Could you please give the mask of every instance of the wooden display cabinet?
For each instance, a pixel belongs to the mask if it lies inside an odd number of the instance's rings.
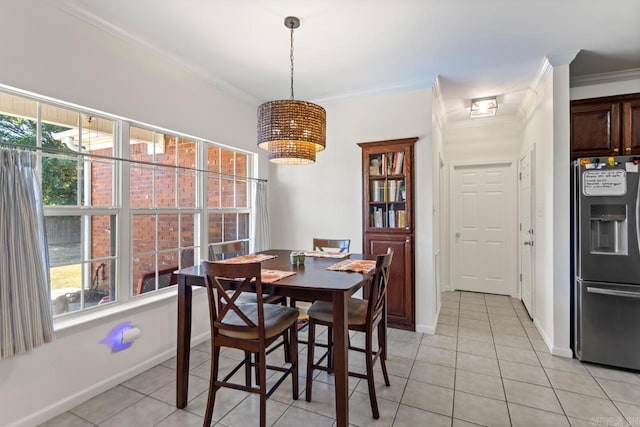
[[[387,295],[387,320],[389,326],[409,330],[415,330],[414,225],[414,200],[413,179],[414,145],[418,138],[358,143],[362,150],[363,202],[363,253],[368,254],[384,254],[390,246],[395,251],[391,266]]]

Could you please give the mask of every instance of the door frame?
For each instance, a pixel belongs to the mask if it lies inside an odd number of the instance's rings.
[[[535,159],[536,147],[534,143],[528,150],[519,157],[518,162],[518,174],[521,174],[520,165],[522,159],[528,155],[530,158],[529,170],[530,168],[530,216],[531,228],[533,229],[532,240],[535,244],[531,248],[530,284],[531,288],[531,312],[527,314],[533,319],[535,311],[536,292],[535,279],[536,251],[537,247],[536,240],[536,207],[535,203],[536,199],[535,170]],[[518,231],[518,279],[522,271],[522,266],[521,262],[522,258],[523,244],[520,237],[519,228]],[[521,217],[520,214],[522,209],[520,197],[521,193],[521,180],[517,179],[518,205],[518,225],[520,222]],[[522,302],[522,281],[518,280],[518,292],[519,298]]]
[[[448,240],[449,287],[452,292],[456,290],[454,277],[455,237],[454,225],[455,225],[453,208],[454,202],[454,177],[456,169],[461,168],[486,167],[499,166],[506,166],[508,171],[506,184],[509,192],[508,203],[511,212],[507,219],[507,225],[511,232],[511,237],[508,242],[507,246],[509,253],[515,253],[514,249],[517,244],[519,238],[517,234],[518,213],[517,198],[514,193],[515,189],[516,174],[517,164],[514,168],[515,159],[506,159],[504,160],[499,160],[476,162],[451,162],[449,166],[449,179],[448,222],[449,236]],[[510,260],[509,273],[512,277],[514,285],[511,286],[510,295],[512,297],[517,298],[519,294],[519,283],[518,279],[519,261],[519,254],[512,260]]]

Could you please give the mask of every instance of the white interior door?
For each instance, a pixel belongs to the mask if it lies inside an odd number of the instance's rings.
[[[532,218],[532,207],[533,209],[532,197],[535,193],[533,191],[532,166],[533,150],[520,159],[519,192],[519,238],[520,270],[521,296],[523,302],[530,316],[533,314],[534,288],[533,274],[534,238],[534,228]]]
[[[508,295],[512,294],[514,287],[516,256],[511,249],[514,235],[512,223],[516,216],[511,194],[513,180],[510,163],[488,165],[454,166],[452,181],[452,200],[451,221],[453,234],[451,244],[451,276],[454,289]]]

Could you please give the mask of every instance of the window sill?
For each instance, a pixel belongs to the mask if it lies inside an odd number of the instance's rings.
[[[100,323],[125,313],[134,313],[151,309],[155,307],[168,304],[171,302],[175,303],[175,299],[177,295],[177,285],[176,287],[155,293],[152,295],[136,298],[124,303],[115,303],[115,304],[90,310],[86,312],[71,316],[54,319],[54,330],[57,338],[61,338],[93,327]],[[203,292],[205,288],[194,288],[193,293]]]

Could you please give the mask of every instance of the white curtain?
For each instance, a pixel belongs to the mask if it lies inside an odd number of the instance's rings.
[[[26,352],[54,339],[53,323],[50,305],[49,264],[42,203],[36,171],[36,156],[34,152],[11,149],[0,148],[0,359]]]
[[[263,181],[254,181],[254,205],[255,209],[254,222],[254,251],[256,252],[272,248],[271,247],[270,232],[268,211],[267,188],[267,182]]]

